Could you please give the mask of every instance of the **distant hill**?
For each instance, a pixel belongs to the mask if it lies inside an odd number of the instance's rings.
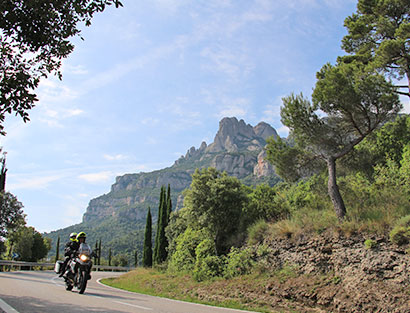
[[[183,202],[182,191],[191,185],[191,176],[197,168],[215,167],[218,171],[225,171],[230,175],[237,177],[246,185],[255,185],[264,182],[273,186],[279,179],[275,174],[273,167],[265,160],[265,151],[266,139],[272,136],[277,137],[277,132],[269,124],[262,122],[254,127],[233,117],[222,119],[219,124],[219,129],[212,144],[208,145],[204,142],[198,148],[192,147],[188,150],[185,156],[181,156],[171,167],[147,173],[126,174],[117,177],[109,193],[100,196],[91,200],[83,217],[83,222],[79,224],[45,234],[48,237],[52,239],[54,245],[59,235],[62,243],[68,238],[68,234],[73,231],[85,231],[88,235],[88,242],[92,244],[101,239],[103,248],[102,256],[107,257],[109,248],[113,254],[126,253],[132,260],[135,249],[142,251],[143,234],[148,207],[151,207],[155,232],[155,228],[160,190],[161,186],[170,184],[173,206],[174,210],[182,207]],[[50,257],[55,253],[55,246],[50,252]]]

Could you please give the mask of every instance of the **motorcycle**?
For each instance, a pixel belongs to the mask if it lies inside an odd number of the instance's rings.
[[[71,291],[74,286],[79,289],[79,293],[83,294],[85,290],[87,285],[87,281],[91,278],[90,274],[92,265],[92,261],[91,258],[93,254],[90,246],[85,243],[81,243],[76,256],[69,261],[68,266],[69,271],[65,279],[66,289],[67,291]]]

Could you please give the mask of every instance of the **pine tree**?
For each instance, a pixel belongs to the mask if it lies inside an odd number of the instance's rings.
[[[112,251],[110,247],[108,257],[108,266],[111,266],[112,255]]]
[[[148,211],[146,223],[145,236],[144,241],[143,254],[143,258],[142,265],[145,267],[152,267],[152,219],[150,209],[149,207]]]
[[[138,251],[136,248],[134,255],[134,263],[135,267],[138,267]]]

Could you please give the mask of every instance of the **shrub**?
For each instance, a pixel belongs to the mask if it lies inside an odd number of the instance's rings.
[[[301,229],[300,228],[294,221],[290,220],[282,220],[272,225],[271,231],[271,235],[281,237],[290,238],[295,234],[299,233]]]
[[[399,219],[395,226],[390,233],[390,238],[391,242],[400,246],[403,245],[410,243],[410,215],[408,215],[404,217],[400,219]]]
[[[196,259],[195,266],[193,272],[193,276],[195,280],[200,281],[206,280],[214,277],[221,276],[223,272],[223,261],[221,257],[216,256],[216,249],[214,241],[208,238],[207,238],[198,245],[196,249]]]
[[[263,241],[267,236],[269,231],[269,227],[268,223],[264,220],[259,220],[248,228],[248,244],[252,245],[262,243]]]
[[[372,249],[376,247],[377,246],[377,242],[373,240],[369,239],[368,239],[364,242],[366,249]]]
[[[409,242],[410,236],[410,229],[400,226],[399,227],[395,227],[390,233],[390,240],[395,244],[399,245],[399,246],[408,244],[410,241]]]
[[[202,281],[210,279],[214,277],[222,276],[223,273],[224,263],[223,257],[219,257],[215,255],[207,255],[198,262],[196,264],[194,269],[193,274],[194,279],[198,281]]]
[[[171,271],[184,271],[188,272],[193,270],[196,260],[196,249],[199,244],[206,238],[207,238],[207,234],[203,231],[197,231],[187,228],[185,232],[178,236],[176,240],[176,247],[175,251],[171,256],[168,268]]]
[[[249,248],[241,249],[243,250],[233,247],[232,246],[231,251],[227,256],[227,260],[226,265],[224,272],[224,277],[229,278],[250,273],[255,263],[252,259],[252,253]]]

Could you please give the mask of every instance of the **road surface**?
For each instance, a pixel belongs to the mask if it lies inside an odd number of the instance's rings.
[[[70,312],[104,312],[163,313],[237,313],[246,311],[226,309],[178,301],[123,291],[100,284],[98,280],[105,277],[112,277],[122,274],[107,272],[92,272],[92,278],[88,283],[85,293],[81,296],[75,288],[71,291],[65,291],[64,281],[51,271],[18,271],[16,272],[0,272],[0,312],[11,313],[47,313],[56,312],[61,313]]]

